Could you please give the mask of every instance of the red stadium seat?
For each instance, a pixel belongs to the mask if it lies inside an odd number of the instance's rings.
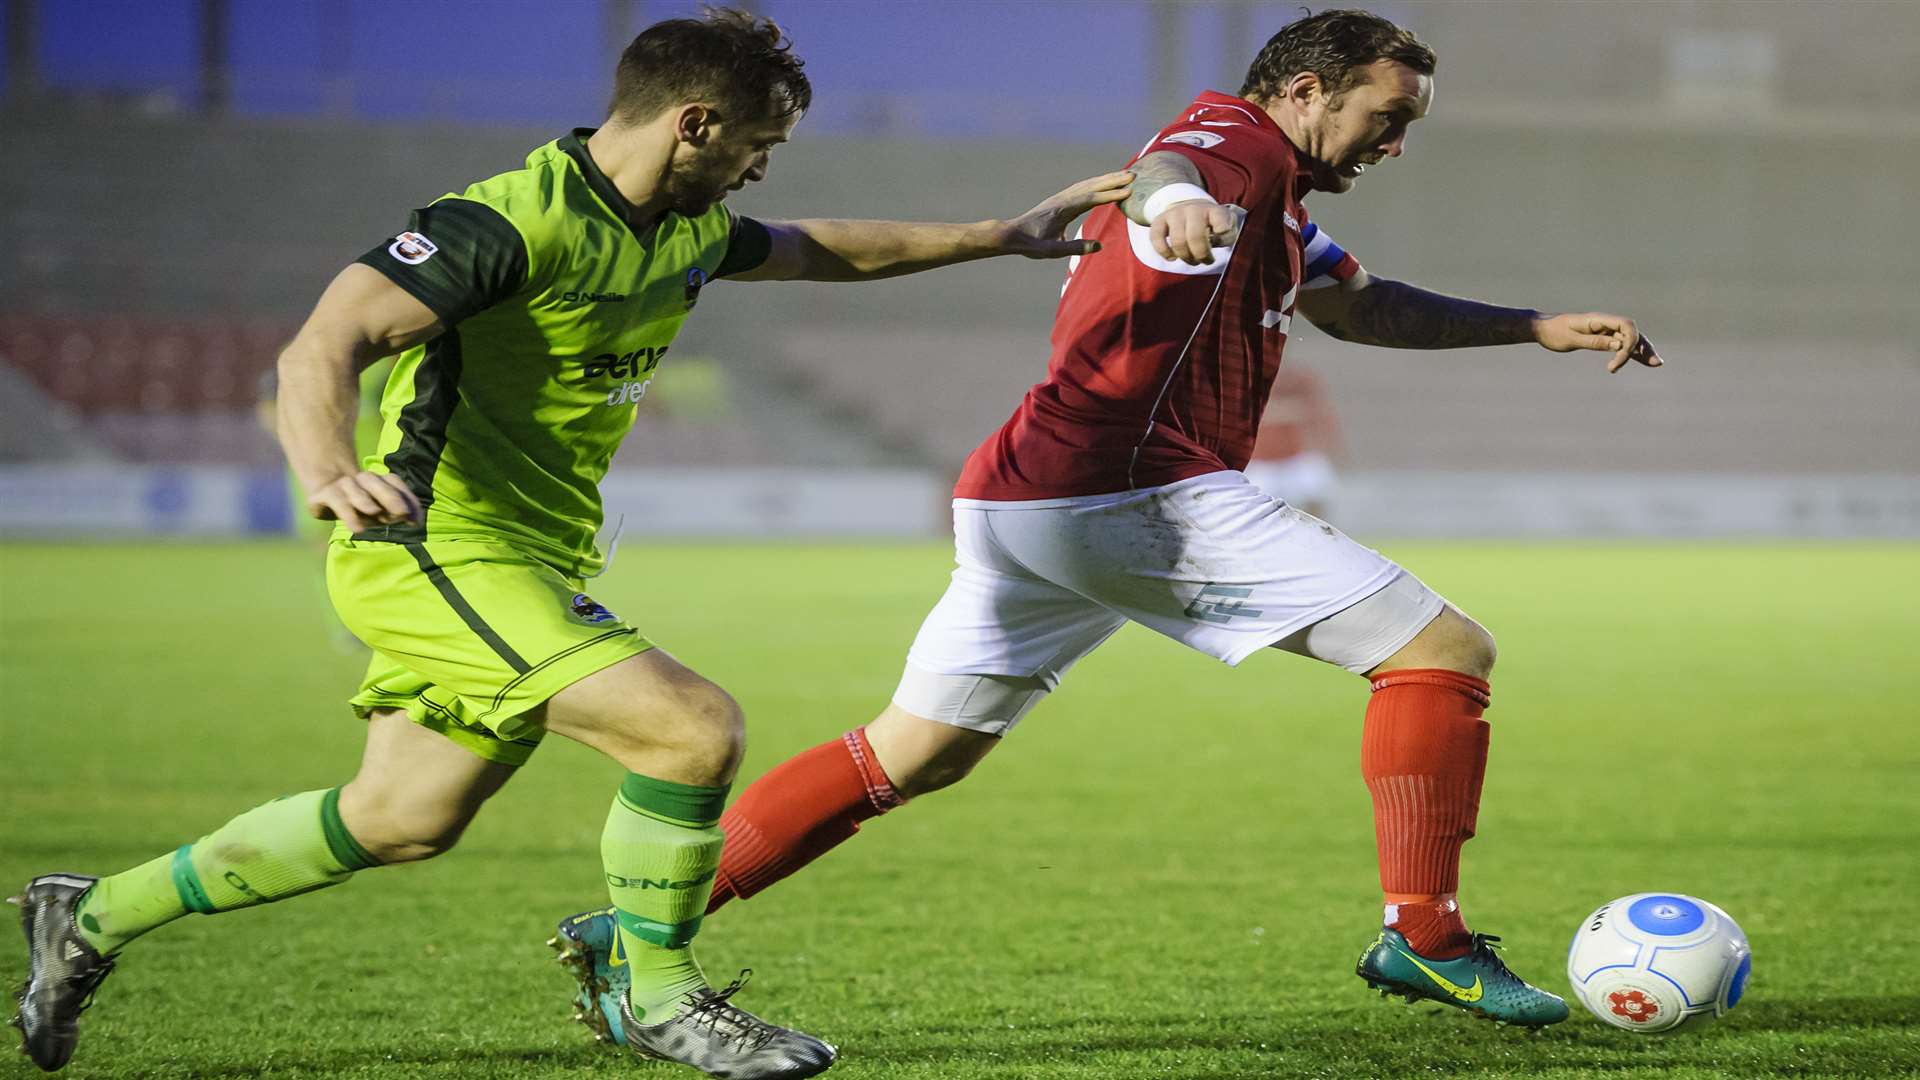
[[[200,413],[224,413],[253,407],[259,378],[296,327],[289,322],[268,318],[164,318],[151,316],[0,314],[0,354],[50,396],[85,415],[125,411]]]

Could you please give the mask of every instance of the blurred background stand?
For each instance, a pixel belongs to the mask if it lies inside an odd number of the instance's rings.
[[[1313,216],[1375,273],[1506,304],[1623,311],[1639,319],[1671,363],[1607,378],[1590,358],[1521,349],[1399,353],[1335,343],[1296,320],[1295,343],[1339,402],[1346,436],[1339,523],[1365,536],[1920,535],[1920,360],[1906,313],[1920,270],[1920,4],[1546,3],[1368,4],[1419,31],[1440,54],[1435,112],[1414,128],[1407,155],[1371,172],[1352,194],[1308,200]],[[74,507],[39,502],[52,466],[118,469],[148,517],[89,501],[114,528],[263,528],[264,502],[181,513],[178,502],[256,490],[282,466],[253,416],[256,382],[334,272],[405,225],[409,209],[518,164],[531,148],[602,116],[615,57],[638,28],[698,6],[663,0],[411,0],[5,0],[0,147],[0,533],[90,532]],[[999,259],[870,286],[722,284],[704,294],[607,484],[610,513],[626,512],[631,532],[944,534],[946,487],[965,456],[1043,375],[1061,266]],[[1254,51],[1298,6],[1260,2],[763,0],[753,6],[788,27],[816,85],[816,104],[761,183],[732,198],[743,214],[964,220],[1011,215],[1076,178],[1117,167],[1199,89],[1235,90]],[[666,513],[694,482],[706,497]]]

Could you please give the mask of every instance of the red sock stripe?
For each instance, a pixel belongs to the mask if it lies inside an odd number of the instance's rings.
[[[1457,892],[1459,855],[1463,843],[1474,835],[1478,796],[1465,779],[1415,775],[1374,778],[1369,784],[1374,796],[1377,846],[1380,852],[1381,885],[1384,892],[1406,894],[1441,894]]]
[[[861,773],[866,787],[867,796],[876,814],[884,813],[902,804],[904,800],[897,792],[873,752],[865,734],[865,730],[862,726],[845,733],[842,738]]]
[[[709,912],[726,899],[753,895],[785,874],[780,872],[780,853],[753,823],[736,817],[729,820],[723,816],[723,828],[726,836],[721,866],[717,869],[714,893],[709,902]]]
[[[1371,685],[1375,692],[1394,686],[1413,685],[1433,686],[1456,690],[1475,700],[1483,710],[1490,706],[1490,685],[1482,679],[1444,669],[1400,669],[1387,672],[1373,679]]]

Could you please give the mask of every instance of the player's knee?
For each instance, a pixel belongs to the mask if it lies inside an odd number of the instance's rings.
[[[1481,624],[1462,616],[1467,629],[1465,636],[1466,640],[1463,646],[1462,662],[1471,666],[1466,672],[1484,679],[1491,675],[1497,658],[1497,647],[1494,637]]]
[[[401,799],[384,799],[375,794],[356,792],[350,784],[342,793],[342,815],[349,832],[360,846],[382,865],[425,860],[444,853],[456,845],[473,815],[465,807],[428,805]]]
[[[1497,655],[1494,638],[1484,627],[1457,609],[1449,605],[1410,642],[1372,672],[1412,668],[1441,668],[1484,679],[1490,677]]]
[[[1484,628],[1475,623],[1475,627],[1479,632],[1481,643],[1477,657],[1482,669],[1482,679],[1490,676],[1497,658],[1497,647],[1494,637]]]
[[[1447,614],[1451,618],[1443,644],[1444,662],[1436,665],[1483,679],[1490,677],[1497,657],[1496,641],[1488,630],[1476,621],[1452,609],[1448,609]]]
[[[663,734],[646,738],[666,745],[662,746],[676,761],[682,775],[698,778],[697,783],[720,785],[731,780],[745,753],[745,728],[743,711],[733,697],[715,683],[696,677],[678,682],[664,700],[671,717],[635,717],[636,723],[656,728]]]

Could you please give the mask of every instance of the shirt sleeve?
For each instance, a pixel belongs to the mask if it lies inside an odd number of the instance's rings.
[[[763,264],[770,255],[772,242],[770,232],[764,224],[750,217],[735,215],[730,233],[727,251],[712,276],[718,278],[752,270]]]
[[[529,264],[525,242],[517,229],[494,208],[468,198],[451,197],[414,211],[407,230],[370,250],[357,261],[380,272],[434,312],[444,324],[451,326],[517,293],[528,280]]]
[[[1217,202],[1245,205],[1249,202],[1248,194],[1253,185],[1253,170],[1242,160],[1243,155],[1255,153],[1252,129],[1236,132],[1234,126],[1200,126],[1196,124],[1166,132],[1146,147],[1140,156],[1158,152],[1174,153],[1190,161],[1200,173],[1205,189]]]
[[[1309,290],[1338,285],[1354,277],[1361,267],[1357,260],[1334,241],[1330,234],[1309,220],[1303,226],[1301,233],[1304,245],[1302,289]]]

